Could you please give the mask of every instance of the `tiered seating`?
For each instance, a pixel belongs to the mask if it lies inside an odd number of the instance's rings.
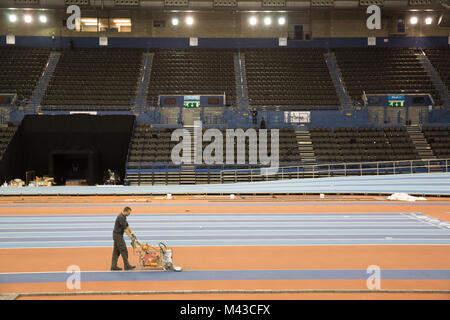
[[[389,160],[411,160],[420,159],[420,157],[412,140],[411,140],[405,127],[387,127],[383,129],[387,139],[392,151],[392,155],[387,152]]]
[[[137,88],[143,51],[138,49],[109,49],[77,49],[64,51],[58,63],[45,93],[43,101],[43,109],[64,110],[63,106],[69,106],[69,110],[91,110],[100,109],[99,106],[107,106],[107,109],[118,110],[129,110],[134,100]],[[50,106],[61,106],[55,108]]]
[[[249,49],[244,51],[245,55],[246,73],[249,97],[252,101],[252,106],[265,106],[270,109],[276,106],[298,106],[290,109],[307,110],[316,108],[320,106],[323,109],[337,109],[340,103],[338,98],[323,55],[325,51],[321,49]]]
[[[187,173],[180,166],[176,165],[171,162],[171,152],[174,146],[180,142],[171,140],[171,136],[173,129],[157,129],[151,128],[149,124],[138,123],[136,126],[129,155],[127,177],[134,184],[180,184]],[[237,150],[237,140],[235,139],[233,151],[233,164],[226,164],[227,155],[226,144],[226,129],[221,131],[223,138],[223,164],[215,164],[209,165],[205,164],[204,159],[202,164],[194,164],[194,171],[190,175],[191,183],[220,183],[220,171],[224,169],[246,169],[260,167],[259,150],[259,132],[257,132],[258,140],[258,144],[254,146],[257,153],[257,164],[249,164],[249,149],[248,138],[246,138],[245,151],[241,154],[245,156],[245,164],[237,164],[238,156],[242,150]],[[284,166],[298,164],[300,157],[295,132],[292,128],[279,130],[279,150],[279,164]],[[270,157],[271,148],[270,139],[270,130],[267,130],[267,148],[268,156]],[[203,151],[211,142],[209,141],[203,141]]]
[[[234,57],[235,51],[228,49],[196,49],[162,50],[156,50],[153,60],[148,95],[148,100],[150,104],[156,105],[159,94],[169,93],[176,94],[185,94],[216,93],[225,92],[226,96],[226,104],[230,105],[236,101],[236,85],[234,69]]]
[[[418,52],[414,49],[404,48],[350,48],[348,49],[334,49],[338,65],[342,73],[343,79],[350,96],[354,99],[360,101],[364,90],[368,94],[379,94],[420,93],[429,93],[434,97],[435,101],[439,99],[439,94],[417,57]]]
[[[445,129],[444,127],[422,127],[422,131],[425,137],[433,150],[435,155],[439,158],[450,158],[450,134],[449,129]]]
[[[171,141],[171,135],[174,129],[159,129],[151,128],[149,124],[139,123],[136,126],[129,157],[128,159],[130,167],[135,167],[139,163],[142,168],[142,163],[171,163],[171,149],[180,142]],[[295,163],[300,161],[297,142],[294,129],[290,128],[279,129],[279,159],[280,163]],[[221,131],[223,136],[223,160],[226,161],[226,129]],[[249,162],[249,151],[248,138],[246,138],[245,154],[246,164]],[[270,129],[267,132],[267,148],[269,156],[271,151],[270,136]],[[238,152],[237,147],[237,139],[235,139],[234,154],[233,153],[235,164],[237,161]],[[258,143],[255,147],[259,158],[259,133],[257,130]],[[203,141],[203,149],[212,142],[209,141]]]
[[[366,162],[385,161],[408,160],[418,159],[418,155],[416,150],[405,129],[397,127],[384,129],[371,127],[365,128],[359,128],[359,132],[356,128],[344,128],[335,128],[334,132],[329,128],[311,128],[311,137],[316,157],[319,162],[333,163],[342,162]]]
[[[132,143],[129,158],[130,167],[132,167],[139,163],[145,163],[149,164],[154,163],[169,163],[171,160],[171,150],[178,142],[171,142],[171,134],[174,129],[157,129],[151,128],[149,124],[139,123],[136,126],[134,136],[132,139]]]
[[[47,48],[31,48],[9,47],[0,47],[0,93],[11,93],[16,92],[20,101],[31,97],[34,89],[38,83],[48,60],[50,50]]]
[[[279,131],[279,148],[273,150],[279,154],[279,163],[286,165],[295,163],[295,164],[301,160],[298,150],[298,146],[294,129],[292,128],[280,128]],[[257,145],[250,146],[256,151],[258,163],[251,166],[255,167],[259,167],[260,162],[259,155],[259,147],[260,143],[259,134],[260,134],[259,129],[256,129],[257,137]],[[246,137],[245,148],[245,164],[243,168],[249,168],[249,139]],[[271,148],[271,133],[270,129],[267,129],[267,154],[270,158]],[[227,156],[226,147],[226,129],[222,131],[223,137],[223,156],[225,161]],[[234,150],[234,162],[237,163],[238,159],[237,140],[236,138],[233,150]],[[210,142],[203,141],[203,150]],[[234,165],[230,166],[234,168]]]
[[[18,128],[18,126],[14,124],[7,124],[9,125],[0,127],[0,159],[2,159],[5,152],[7,148],[9,143],[15,134]]]
[[[428,48],[424,50],[428,58],[433,65],[435,69],[439,74],[441,79],[447,87],[450,92],[450,48],[446,47],[442,48]]]

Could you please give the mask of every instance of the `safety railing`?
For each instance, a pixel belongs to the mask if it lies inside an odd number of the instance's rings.
[[[340,177],[343,176],[360,176],[371,175],[402,174],[427,173],[438,172],[450,172],[450,159],[431,159],[429,160],[407,160],[374,162],[348,163],[338,163],[291,166],[285,167],[280,167],[274,174],[272,169],[270,174],[266,174],[264,168],[222,170],[220,173],[220,183],[250,182],[310,178]]]

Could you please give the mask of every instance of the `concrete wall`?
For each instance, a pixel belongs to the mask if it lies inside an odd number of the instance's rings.
[[[245,12],[220,11],[212,12],[196,12],[191,14],[195,19],[194,25],[186,27],[184,20],[188,13],[173,13],[160,11],[138,10],[106,10],[100,13],[101,17],[122,18],[132,18],[132,32],[126,33],[120,33],[110,32],[106,33],[69,31],[62,23],[69,15],[62,9],[51,9],[44,11],[33,10],[29,11],[35,18],[32,24],[23,23],[21,11],[15,11],[20,19],[14,23],[9,22],[7,14],[13,11],[6,9],[0,9],[0,34],[11,34],[25,36],[52,36],[83,37],[105,35],[109,37],[149,37],[164,38],[168,37],[231,38],[269,38],[286,37],[293,34],[295,25],[302,25],[305,33],[312,33],[313,38],[356,37],[366,37],[370,36],[387,37],[395,28],[395,22],[399,13],[382,13],[382,30],[369,31],[366,27],[367,15],[364,8],[354,10],[307,10],[285,13],[255,13],[259,20],[259,25],[250,27],[248,20],[251,13]],[[411,37],[434,36],[449,36],[450,28],[440,28],[434,23],[428,27],[422,23],[415,26],[407,24],[406,35]],[[90,9],[91,10],[82,10],[82,17],[97,17],[98,11]],[[264,26],[262,20],[266,15],[270,15],[273,21],[271,26]],[[282,26],[278,25],[277,20],[280,15],[286,16],[288,24]],[[45,13],[48,19],[47,23],[43,24],[38,21],[39,13]],[[180,19],[180,26],[171,26],[171,20],[175,15]],[[165,27],[154,27],[154,21],[165,21]],[[418,14],[422,20],[426,16]]]

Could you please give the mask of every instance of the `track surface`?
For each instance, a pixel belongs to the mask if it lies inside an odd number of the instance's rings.
[[[300,197],[250,197],[233,200],[217,197],[202,198],[178,197],[174,200],[166,200],[161,197],[129,197],[0,197],[0,294],[27,292],[37,292],[185,290],[244,290],[269,289],[278,290],[321,289],[356,289],[367,290],[368,267],[375,265],[380,268],[381,289],[397,289],[450,290],[450,202],[446,197],[413,203],[383,201],[381,197],[351,197],[333,196],[320,200],[318,196]],[[112,250],[111,231],[115,217],[125,205],[134,209],[128,220],[135,233],[140,239],[153,245],[163,241],[174,247],[174,263],[183,266],[185,271],[180,273],[139,271],[127,272],[108,272]],[[223,294],[180,294],[142,295],[138,298],[167,299],[352,299],[450,299],[449,293],[432,294],[406,293],[245,293],[227,293]],[[81,290],[70,290],[66,287],[67,267],[76,264],[81,270]],[[112,299],[136,298],[136,295],[123,296],[99,296]],[[130,247],[130,259],[137,262]],[[100,297],[82,295],[83,299]]]

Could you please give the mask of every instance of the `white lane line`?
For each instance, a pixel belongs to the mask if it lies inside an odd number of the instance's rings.
[[[424,214],[419,212],[420,213],[409,213],[408,216],[409,217],[414,220],[419,221],[426,224],[430,225],[443,230],[448,230],[448,228],[436,223],[432,223],[432,221],[437,222],[441,222],[441,220]],[[423,217],[421,217],[417,216],[419,215]]]
[[[219,226],[226,227],[231,226],[235,227],[258,226],[268,226],[267,222],[258,221],[244,222],[223,222],[217,223],[216,221],[212,222],[182,221],[184,222],[164,223],[149,222],[144,224],[134,225],[135,230],[136,229],[148,227],[161,228],[169,228],[195,226],[201,223],[205,227],[215,227]],[[56,224],[39,226],[26,224],[22,225],[0,225],[0,230],[17,229],[68,229],[87,229],[110,228],[111,232],[115,224],[106,224],[94,223],[96,227],[88,226],[85,224],[75,224],[65,223],[63,224]],[[356,227],[360,226],[367,227],[369,224],[362,222],[320,222],[293,221],[280,222],[270,221],[270,226],[293,226],[316,227]],[[370,224],[370,227],[403,226],[407,225],[413,227],[417,225],[423,226],[423,222],[410,219],[409,221],[401,222],[378,222]],[[129,224],[133,227],[133,224]]]
[[[236,212],[232,212],[216,214],[212,213],[199,213],[189,212],[181,213],[176,213],[155,214],[149,213],[137,213],[129,217],[129,219],[141,219],[149,217],[166,218],[171,219],[179,217],[182,218],[189,216],[191,218],[216,217],[218,218],[237,217],[264,217],[283,216],[290,217],[294,216],[315,217],[321,217],[326,218],[327,216],[334,217],[341,217],[344,215],[350,216],[356,218],[359,216],[365,216],[370,217],[377,216],[381,217],[385,216],[394,218],[400,216],[400,213],[396,212],[358,212],[354,213],[330,212],[322,212],[318,213],[314,212],[284,213],[277,212],[269,213],[252,213],[244,212],[240,213]],[[117,217],[117,214],[109,215],[111,214],[102,214],[72,215],[57,214],[53,215],[0,215],[0,220],[12,218],[17,219],[27,218],[32,219],[46,219],[50,218],[52,219],[56,218],[65,219],[85,219],[85,217],[105,218],[113,218]],[[263,207],[264,203],[261,204]]]
[[[311,236],[322,235],[328,237],[347,235],[351,236],[356,235],[386,236],[386,234],[395,234],[395,232],[368,233],[361,231],[354,232],[328,233],[316,234],[318,233],[306,233],[286,232],[283,230],[270,230],[271,235],[276,235],[273,233],[277,231],[283,233],[282,236]],[[189,233],[189,236],[238,236],[242,235],[265,236],[268,234],[263,230],[255,232],[245,233],[245,231],[238,233],[223,233],[205,232],[199,229],[200,232],[193,233]],[[21,238],[35,239],[44,238],[50,238],[54,239],[71,237],[69,238],[84,238],[92,236],[88,234],[68,235],[63,234],[61,235],[51,235],[47,236],[37,235],[36,236],[32,235],[28,236],[22,235],[0,237],[0,239]],[[154,233],[141,233],[139,238],[141,239],[148,235],[150,237],[155,236],[185,236],[179,233],[156,232]],[[433,233],[400,233],[396,236],[412,235],[421,236],[438,235],[442,235],[442,234]],[[450,241],[450,233],[448,233],[449,239]],[[8,244],[13,242],[4,242]],[[104,241],[103,239],[98,241]]]
[[[316,239],[293,239],[287,238],[261,239],[242,239],[238,238],[234,239],[188,239],[184,240],[180,239],[174,240],[169,239],[169,240],[162,238],[158,240],[151,240],[156,242],[160,241],[165,242],[235,242],[237,241],[242,242],[242,241],[259,243],[260,242],[282,241],[295,242],[299,242],[299,243],[311,241],[313,242],[318,241],[353,241],[374,241],[387,240],[385,236],[381,236],[378,238],[373,239],[361,238],[338,238]],[[57,241],[57,243],[107,243],[113,243],[112,239],[110,240],[77,240],[61,241]],[[399,238],[392,239],[388,239],[388,240],[401,241],[450,241],[448,237],[444,238],[434,238],[430,239],[424,238],[399,239]],[[45,243],[46,242],[24,241],[18,242],[8,242],[4,244],[8,245],[15,244]]]
[[[139,231],[139,236],[146,235],[164,234],[173,235],[177,235],[198,233],[218,235],[216,232],[227,232],[226,235],[241,234],[267,234],[268,231],[273,232],[281,232],[284,234],[309,235],[316,235],[321,234],[325,235],[336,234],[362,234],[372,235],[389,233],[390,234],[396,233],[404,235],[420,234],[421,235],[433,235],[438,232],[445,233],[449,232],[450,236],[450,230],[436,230],[436,228],[430,229],[415,228],[407,229],[340,229],[326,230],[318,228],[316,229],[304,229],[300,230],[292,229],[272,229],[268,230],[264,229],[226,229],[212,230],[207,227],[198,226],[190,230],[157,230]],[[0,236],[0,239],[5,238],[11,238],[12,234],[15,237],[45,237],[46,234],[61,234],[61,236],[68,237],[84,235],[85,236],[102,234],[110,236],[112,231],[81,231],[75,232],[53,231],[34,231],[30,232],[26,231],[15,232],[1,232],[1,234],[6,236]],[[134,228],[135,231],[139,229]]]

